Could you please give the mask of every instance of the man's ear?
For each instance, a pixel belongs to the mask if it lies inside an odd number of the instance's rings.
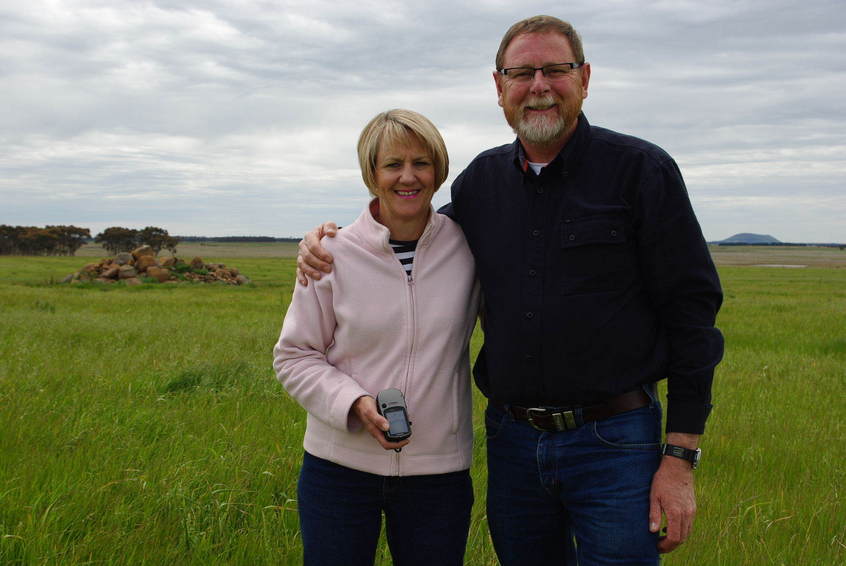
[[[586,62],[581,68],[581,77],[582,95],[582,99],[586,99],[588,95],[588,86],[591,74],[591,69],[590,64]]]
[[[495,86],[497,91],[498,100],[498,104],[501,108],[503,105],[503,94],[502,75],[497,71],[493,71],[493,78],[495,82]]]

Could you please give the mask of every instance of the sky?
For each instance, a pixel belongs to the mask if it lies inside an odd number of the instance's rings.
[[[286,1],[2,0],[0,14],[0,224],[37,225],[70,224],[90,228],[93,236],[108,226],[163,227],[173,235],[297,237],[326,219],[347,225],[370,199],[359,172],[355,146],[361,129],[377,112],[398,107],[420,111],[438,125],[450,153],[450,177],[433,199],[436,206],[449,201],[449,183],[482,150],[514,141],[497,103],[492,74],[498,42],[511,24],[531,15],[550,14],[571,22],[581,34],[592,74],[584,111],[590,123],[644,138],[664,148],[679,164],[705,237],[716,241],[740,232],[766,233],[786,242],[846,242],[846,5],[840,0],[625,1],[509,2],[495,0],[406,2],[379,1]]]

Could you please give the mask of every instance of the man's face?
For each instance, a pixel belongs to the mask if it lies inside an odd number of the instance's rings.
[[[517,82],[494,71],[499,104],[503,109],[507,121],[524,144],[543,146],[554,145],[567,139],[575,129],[583,100],[587,97],[590,67],[586,64],[570,72],[567,76],[555,79],[545,77],[539,70],[529,82]],[[521,34],[512,40],[504,54],[504,67],[539,67],[557,63],[576,62],[567,37],[555,32]]]

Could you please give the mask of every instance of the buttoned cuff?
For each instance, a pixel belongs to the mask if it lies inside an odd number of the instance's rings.
[[[705,424],[713,406],[709,403],[705,404],[688,402],[668,401],[667,414],[666,432],[684,433],[691,434],[704,434]]]

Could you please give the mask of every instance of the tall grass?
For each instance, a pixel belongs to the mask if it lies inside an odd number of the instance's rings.
[[[305,415],[273,378],[269,359],[293,285],[292,259],[209,258],[236,266],[256,283],[252,286],[148,285],[133,288],[50,284],[86,262],[77,258],[0,258],[0,564],[299,564],[301,551],[296,512],[296,485]],[[665,564],[740,565],[846,564],[846,508],[844,504],[844,419],[846,415],[846,269],[787,270],[729,267],[721,269],[727,298],[719,321],[729,347],[715,379],[715,407],[703,445],[703,464],[697,475],[700,512],[691,541],[666,559]],[[466,563],[473,565],[496,564],[484,517],[484,436],[481,411],[477,409],[474,475],[476,501]],[[391,563],[383,540],[378,564]],[[474,406],[481,410],[485,402],[477,393]],[[477,331],[474,348],[482,341]]]

